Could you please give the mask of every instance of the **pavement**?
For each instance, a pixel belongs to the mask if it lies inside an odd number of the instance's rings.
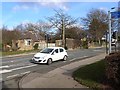
[[[73,79],[72,74],[74,71],[83,66],[99,61],[102,59],[104,59],[106,55],[107,54],[103,53],[98,55],[97,55],[93,57],[84,59],[79,61],[74,62],[69,64],[55,69],[45,74],[31,73],[25,76],[20,80],[19,85],[20,88],[89,88],[85,86],[80,84],[76,81]]]

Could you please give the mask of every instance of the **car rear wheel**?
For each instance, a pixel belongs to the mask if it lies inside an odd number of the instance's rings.
[[[67,60],[67,56],[65,55],[63,59],[65,62]]]
[[[52,64],[52,59],[48,59],[47,63],[48,65]]]

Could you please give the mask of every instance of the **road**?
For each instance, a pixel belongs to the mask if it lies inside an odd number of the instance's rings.
[[[8,57],[2,58],[2,66],[0,66],[0,70],[1,68],[0,73],[1,75],[2,73],[2,78],[0,78],[1,83],[4,84],[1,86],[8,88],[18,88],[19,86],[18,87],[19,80],[27,74],[32,73],[43,74],[48,72],[54,69],[70,63],[74,62],[78,60],[83,60],[81,59],[86,58],[94,56],[100,53],[105,52],[105,49],[101,48],[94,48],[90,49],[81,49],[71,50],[67,51],[69,56],[67,61],[62,61],[54,62],[54,63],[50,65],[40,64],[35,64],[30,62],[30,61],[33,56],[33,54],[24,55],[20,56],[12,57]],[[35,78],[34,76],[32,79]]]

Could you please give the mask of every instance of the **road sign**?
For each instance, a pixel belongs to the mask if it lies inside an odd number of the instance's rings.
[[[115,11],[117,12],[111,12],[111,17],[112,19],[116,19],[120,18],[120,11]]]

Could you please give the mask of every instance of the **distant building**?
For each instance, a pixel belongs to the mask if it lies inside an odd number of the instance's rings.
[[[35,33],[32,31],[29,31],[25,32],[23,36],[18,40],[12,40],[12,48],[16,50],[31,50],[35,48],[33,46],[36,44],[38,44],[38,48],[40,49],[46,47],[45,45],[46,45],[45,39],[41,36],[39,34]]]
[[[80,48],[80,40],[76,40],[71,38],[66,38],[66,45],[67,49],[71,49]],[[56,40],[56,46],[62,47],[63,45],[62,44],[62,40]]]

